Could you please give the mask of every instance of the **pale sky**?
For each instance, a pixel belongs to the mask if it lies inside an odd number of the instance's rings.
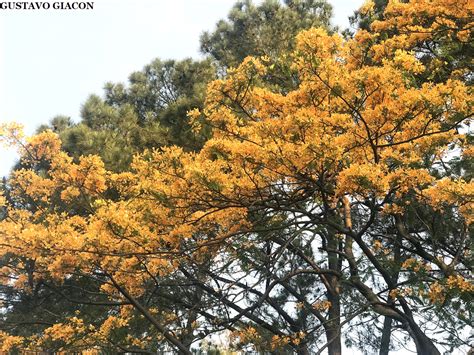
[[[126,82],[129,74],[142,68],[156,57],[167,59],[181,59],[187,57],[199,57],[199,37],[204,30],[212,30],[219,19],[225,17],[236,0],[97,0],[92,11],[0,11],[0,122],[16,121],[24,124],[27,134],[32,134],[37,127],[59,114],[67,115],[78,121],[81,105],[91,93],[101,94],[105,81]],[[347,18],[364,0],[330,0],[334,8],[334,23],[342,27],[348,26]],[[0,147],[0,176],[6,175],[16,158],[13,152]]]

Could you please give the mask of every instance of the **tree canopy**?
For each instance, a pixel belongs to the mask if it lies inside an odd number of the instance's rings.
[[[247,57],[207,85],[204,102],[186,113],[193,132],[209,132],[200,149],[175,146],[150,147],[134,155],[129,170],[109,168],[97,154],[73,157],[61,148],[61,137],[49,129],[26,139],[17,124],[2,125],[0,137],[22,150],[21,168],[13,172],[2,200],[3,218],[0,224],[2,283],[11,292],[7,302],[14,303],[48,289],[48,315],[28,320],[36,325],[34,333],[23,333],[15,320],[0,333],[1,350],[49,350],[151,352],[166,348],[190,355],[193,342],[227,336],[231,348],[302,354],[341,354],[343,345],[383,354],[411,343],[419,354],[439,354],[443,351],[468,350],[472,308],[472,233],[474,188],[472,176],[472,63],[468,59],[472,44],[473,8],[471,1],[429,0],[389,1],[382,11],[369,1],[359,12],[368,18],[377,9],[376,17],[352,36],[344,37],[327,29],[314,27],[298,33],[292,52],[280,53],[296,78],[289,87],[276,85],[271,74],[276,60],[265,54]],[[161,111],[155,98],[168,94],[158,90],[150,105],[141,91],[155,75],[151,66],[146,77],[137,73],[129,89],[110,84],[106,99],[92,98],[83,108],[84,125],[99,132],[104,125],[112,132],[126,111],[139,125]],[[187,80],[176,86],[188,91],[194,96],[196,87]],[[70,305],[66,314],[55,314],[54,308],[64,302]],[[104,113],[103,119],[88,121],[88,112]],[[67,119],[56,119],[57,126],[69,126]],[[301,2],[287,2],[289,8]]]

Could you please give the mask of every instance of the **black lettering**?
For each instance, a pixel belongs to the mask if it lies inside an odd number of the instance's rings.
[[[93,1],[87,1],[67,2],[69,1],[54,2],[26,1],[12,2],[0,1],[0,10],[47,10],[51,8],[57,10],[93,10],[95,2]]]

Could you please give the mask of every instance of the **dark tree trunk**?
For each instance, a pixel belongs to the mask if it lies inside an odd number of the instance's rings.
[[[382,333],[380,348],[379,355],[387,355],[389,354],[392,325],[393,320],[389,317],[385,317],[384,322]]]
[[[341,307],[340,302],[340,296],[341,288],[338,276],[330,275],[332,276],[328,276],[329,286],[327,289],[327,296],[328,300],[331,304],[328,313],[328,320],[325,326],[326,337],[328,344],[328,355],[342,355],[340,320]],[[342,251],[339,238],[337,236],[337,231],[330,227],[328,230],[327,238],[328,260],[329,269],[340,272],[342,267],[342,260],[338,251]],[[334,220],[335,222],[339,222],[340,216],[337,216],[334,211],[338,202],[333,200],[333,210],[329,214],[329,218]]]
[[[337,330],[331,329],[326,331],[326,335],[329,339],[327,340],[330,341],[330,342],[328,346],[328,355],[340,355],[342,354],[342,350],[341,339],[339,330]]]
[[[389,355],[390,346],[390,342],[392,330],[393,319],[389,317],[385,317],[383,327],[379,355]],[[401,249],[402,237],[399,232],[397,233],[396,240],[393,246],[394,256],[394,260],[398,260],[400,264],[398,264],[395,268],[393,276],[393,282],[395,283],[398,281],[402,259]],[[392,304],[394,303],[394,299],[389,295],[389,303]]]
[[[334,288],[333,292],[328,292],[328,299],[331,305],[328,311],[328,315],[329,319],[325,327],[326,336],[328,344],[328,355],[341,355],[342,353],[341,337],[340,320],[340,299],[338,281],[334,278],[332,283]]]
[[[417,325],[413,322],[409,327],[409,332],[415,342],[417,354],[420,355],[441,355],[441,354],[434,344],[430,338],[425,335]]]

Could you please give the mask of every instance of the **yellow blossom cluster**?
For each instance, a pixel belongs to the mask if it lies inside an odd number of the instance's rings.
[[[22,347],[24,340],[24,338],[19,336],[13,336],[6,333],[2,331],[0,331],[0,352],[3,353],[10,353]]]
[[[420,261],[414,258],[408,258],[403,262],[402,267],[403,268],[415,271],[416,272],[423,270],[426,271],[430,271],[431,269],[430,265],[426,263]]]
[[[312,304],[312,306],[315,310],[322,311],[327,311],[331,306],[331,302],[327,300],[322,300],[324,301],[317,301]]]
[[[461,292],[470,293],[474,292],[474,284],[466,279],[460,275],[455,275],[457,276],[449,276],[447,280],[447,287],[451,289],[455,288],[460,290]]]
[[[59,139],[58,135],[49,130],[27,138],[26,143],[20,151],[22,154],[22,159],[24,163],[33,163],[42,160],[51,160],[55,155],[59,153],[61,147],[61,143]]]
[[[470,281],[460,275],[452,275],[447,278],[446,282],[436,282],[430,285],[428,295],[429,298],[432,303],[437,303],[439,304],[444,302],[446,298],[448,290],[456,290],[461,293],[470,294],[474,293],[474,284]]]
[[[291,335],[274,335],[271,340],[271,349],[274,350],[280,349],[289,344],[299,345],[306,336],[306,332],[301,331]]]
[[[0,143],[5,146],[9,147],[13,146],[18,148],[21,147],[23,141],[25,137],[23,125],[15,122],[9,123],[0,123]]]
[[[250,326],[240,330],[232,332],[230,336],[231,341],[233,342],[237,342],[241,344],[252,344],[260,341],[261,337],[256,328]]]
[[[468,41],[472,30],[474,7],[472,1],[467,0],[449,1],[443,0],[421,1],[413,1],[406,2],[398,0],[390,0],[385,11],[386,20],[377,22],[372,25],[376,31],[391,28],[395,28],[399,29],[400,33],[406,36],[405,38],[408,43],[429,38],[440,33],[446,35],[453,36],[462,41]]]

